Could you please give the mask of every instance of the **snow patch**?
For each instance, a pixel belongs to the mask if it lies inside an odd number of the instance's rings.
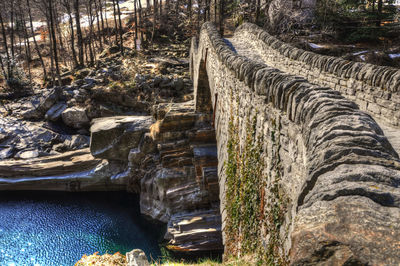
[[[389,57],[392,59],[400,58],[400,53],[396,54],[389,54]]]
[[[314,43],[308,43],[310,47],[314,49],[319,49],[324,47]]]
[[[353,53],[354,56],[363,54],[368,52],[368,50],[363,50],[365,51],[361,51]]]

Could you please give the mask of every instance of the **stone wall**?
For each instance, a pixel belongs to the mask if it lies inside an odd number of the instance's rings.
[[[238,255],[248,252],[254,252],[272,264],[289,262],[293,264],[324,263],[342,264],[347,263],[394,264],[400,263],[397,252],[400,242],[400,189],[400,162],[398,156],[375,121],[368,115],[360,111],[357,105],[342,96],[337,91],[309,83],[303,78],[284,73],[235,53],[219,35],[212,23],[205,23],[202,28],[199,43],[193,38],[191,50],[191,71],[194,82],[196,110],[208,109],[204,105],[211,104],[214,109],[215,125],[218,151],[218,172],[225,252]],[[230,211],[232,204],[229,200],[242,190],[231,186],[239,183],[231,177],[245,181],[241,175],[232,175],[228,168],[232,162],[237,165],[249,158],[242,157],[248,144],[249,136],[261,152],[260,161],[252,163],[263,170],[259,175],[251,177],[261,188],[254,191],[259,207],[254,209],[257,228],[251,233],[253,242],[259,242],[257,249],[251,250],[244,245],[246,229],[240,226],[232,230],[232,220],[237,219]],[[399,84],[392,76],[387,92],[394,96]],[[238,32],[244,36],[256,28],[244,25]],[[240,205],[239,219],[246,220],[244,214],[249,208]],[[237,154],[232,154],[232,145],[237,137],[239,148],[233,149]],[[249,195],[241,194],[238,202],[247,204],[240,199]],[[387,69],[394,76],[399,74]]]
[[[253,24],[245,23],[238,28],[235,34],[241,38],[252,40],[251,44],[255,47],[267,64],[290,74],[303,76],[308,80],[313,83],[331,88],[338,91],[347,98],[357,103],[362,111],[366,111],[375,117],[393,126],[400,127],[400,70],[396,68],[386,67],[363,63],[347,61],[336,57],[325,56],[302,50],[285,43],[270,35],[259,27]]]

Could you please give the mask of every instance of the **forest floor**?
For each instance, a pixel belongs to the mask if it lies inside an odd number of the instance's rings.
[[[384,38],[380,38],[374,41],[346,41],[339,37],[333,32],[325,32],[321,30],[315,30],[311,27],[301,30],[277,34],[276,36],[283,41],[290,43],[298,48],[324,55],[335,56],[347,60],[384,66],[400,68],[400,24],[393,27],[397,33],[393,33],[391,37]]]

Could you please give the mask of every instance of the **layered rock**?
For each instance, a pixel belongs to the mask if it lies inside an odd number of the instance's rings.
[[[168,248],[173,251],[182,252],[217,251],[223,251],[222,241],[221,222],[221,217],[219,212],[219,208],[216,208],[205,211],[196,211],[189,213],[180,213],[172,216],[168,223],[168,230],[165,239],[169,239]]]
[[[112,160],[118,160],[127,161],[130,150],[138,147],[145,133],[150,131],[150,126],[155,122],[152,116],[120,116],[118,117],[113,117],[94,119],[90,128],[91,134],[91,144],[90,146],[91,152],[95,157]]]
[[[76,191],[119,190],[125,188],[125,186],[110,183],[110,178],[114,173],[122,170],[120,165],[111,163],[103,160],[94,158],[90,153],[89,149],[84,149],[51,156],[20,161],[10,160],[6,160],[0,161],[0,190],[41,190]]]
[[[157,220],[168,223],[168,233],[165,238],[169,241],[168,247],[172,250],[184,252],[211,251],[221,251],[223,248],[218,204],[219,200],[217,179],[217,153],[215,143],[215,133],[209,122],[210,115],[194,112],[194,101],[185,103],[168,105],[159,115],[163,118],[152,126],[151,134],[157,143],[158,155],[155,162],[156,168],[143,176],[140,181],[140,200],[141,212]],[[179,219],[183,220],[189,217],[202,221],[178,230]]]
[[[180,215],[196,217],[204,221],[179,232],[173,230],[166,239],[171,242],[168,246],[172,249],[177,250],[186,245],[181,251],[219,251],[223,249],[221,240],[220,219],[218,208],[218,187],[216,180],[217,153],[215,143],[215,132],[209,124],[209,114],[194,113],[194,102],[190,101],[185,103],[161,105],[155,116],[159,119],[156,123],[154,118],[149,116],[108,117],[94,120],[91,127],[91,144],[90,148],[93,156],[111,161],[121,161],[126,169],[110,177],[110,183],[126,186],[128,190],[140,193],[140,202],[141,212],[155,220],[169,224],[171,231],[174,226],[171,220],[174,215]],[[173,242],[180,238],[173,235],[185,234],[186,238]],[[193,237],[189,245],[188,240]]]

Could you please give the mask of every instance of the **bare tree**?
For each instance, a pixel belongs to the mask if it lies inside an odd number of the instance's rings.
[[[31,32],[33,36],[34,43],[36,52],[37,52],[40,62],[42,66],[44,78],[45,81],[47,78],[47,72],[42,55],[39,48],[35,35],[32,18],[30,3],[30,0],[26,0],[28,9],[28,12],[30,24]]]
[[[83,41],[82,32],[80,22],[80,5],[79,0],[74,0],[74,8],[75,14],[76,28],[78,41],[79,59],[79,64],[81,67],[84,66],[84,62]]]

